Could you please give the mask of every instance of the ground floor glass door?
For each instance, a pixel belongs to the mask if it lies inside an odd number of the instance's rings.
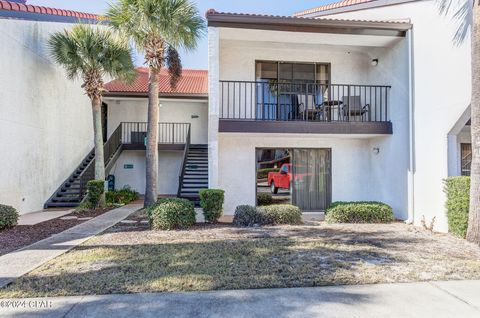
[[[323,211],[327,209],[331,202],[331,189],[331,158],[329,149],[293,149],[292,155],[292,174],[294,177],[292,181],[292,203],[297,206],[303,211]]]
[[[273,204],[290,203],[297,206],[303,211],[323,211],[328,208],[331,202],[331,149],[300,149],[278,148],[269,148],[267,149],[257,149],[256,158],[257,162],[256,166],[257,170],[257,198],[261,198],[267,193],[271,194]],[[262,205],[261,199],[258,199],[257,204]]]

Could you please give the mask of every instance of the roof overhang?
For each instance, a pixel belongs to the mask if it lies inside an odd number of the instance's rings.
[[[368,0],[370,1],[358,2],[334,3],[310,9],[295,13],[294,16],[298,17],[311,18],[316,17],[327,16],[341,13],[350,12],[381,7],[385,6],[389,6],[412,2],[419,1],[417,0]]]
[[[352,20],[328,19],[320,19],[293,17],[267,16],[229,13],[220,13],[209,9],[206,15],[208,22],[208,26],[213,27],[265,30],[312,33],[330,33],[337,34],[370,35],[404,37],[407,31],[412,27],[412,23],[406,22],[374,21]]]

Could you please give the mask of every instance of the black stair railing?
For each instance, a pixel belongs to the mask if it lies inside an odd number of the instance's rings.
[[[104,145],[104,164],[107,165],[113,156],[122,145],[122,125],[120,124],[112,134]],[[79,177],[80,189],[80,197],[82,197],[86,194],[87,186],[88,182],[95,179],[95,159],[93,159]]]
[[[177,195],[179,198],[181,195],[181,191],[185,173],[189,150],[190,150],[191,140],[191,128],[189,125],[188,130],[186,137],[184,152],[183,159],[182,168],[179,177],[179,181]]]

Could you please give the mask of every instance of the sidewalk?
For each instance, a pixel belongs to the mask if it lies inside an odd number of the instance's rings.
[[[131,204],[126,206],[112,210],[97,217],[57,234],[28,246],[0,257],[0,288],[10,283],[19,277],[29,272],[50,260],[66,252],[105,230],[122,220],[141,208],[143,205],[135,204]]]
[[[272,317],[426,317],[463,317],[480,317],[480,281],[453,281],[447,282],[366,285],[362,286],[340,286],[309,288],[249,290],[182,293],[112,295],[102,296],[67,297],[36,299],[23,299],[16,303],[17,309],[12,308],[13,304],[0,299],[0,317],[120,317]],[[48,306],[47,310],[41,306]]]

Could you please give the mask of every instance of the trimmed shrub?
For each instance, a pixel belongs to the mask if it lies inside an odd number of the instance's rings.
[[[464,177],[452,177],[444,180],[444,190],[447,196],[446,206],[449,232],[462,238],[466,237],[468,225],[470,197],[470,177]]]
[[[193,203],[184,199],[173,198],[169,199],[163,199],[158,202],[147,210],[147,214],[150,219],[150,223],[153,229],[159,230],[163,230],[184,229],[194,225],[196,221],[194,207]]]
[[[200,206],[202,207],[205,219],[206,222],[213,223],[217,222],[220,217],[222,216],[223,212],[224,194],[224,190],[216,189],[203,189],[199,191],[200,201]]]
[[[233,220],[233,224],[236,226],[245,227],[253,226],[255,224],[259,224],[259,216],[257,212],[257,209],[253,206],[245,205],[241,205],[236,207]]]
[[[259,221],[262,225],[278,225],[282,224],[297,225],[302,224],[302,216],[301,212],[299,208],[295,206],[287,204],[282,204],[280,205],[273,205],[258,207],[257,210]]]
[[[265,206],[273,204],[273,199],[271,194],[267,193],[257,193],[257,205],[260,206]]]
[[[394,221],[393,211],[391,207],[381,202],[363,202],[333,202],[326,212],[326,221],[329,223],[389,223]]]
[[[0,230],[1,230],[13,227],[17,224],[18,218],[19,216],[17,210],[11,206],[5,205],[0,204]]]
[[[86,203],[87,207],[93,209],[97,208],[100,202],[101,197],[104,192],[104,181],[102,180],[92,180],[87,182],[87,190]]]
[[[264,179],[268,177],[268,173],[271,172],[278,172],[281,170],[278,168],[265,168],[263,169],[258,169],[257,172],[257,179]]]
[[[134,191],[130,187],[126,186],[120,190],[106,192],[106,202],[109,204],[128,204],[133,201],[137,200],[139,196],[138,192]]]

